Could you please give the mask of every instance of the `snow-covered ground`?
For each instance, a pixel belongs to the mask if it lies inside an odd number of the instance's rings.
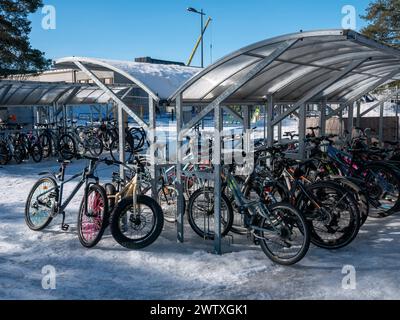
[[[295,267],[284,267],[275,265],[265,257],[261,250],[244,237],[235,236],[224,241],[224,256],[212,255],[213,242],[205,242],[194,235],[190,228],[186,227],[186,244],[177,244],[174,226],[166,224],[163,234],[153,246],[141,251],[128,251],[117,245],[108,234],[96,249],[89,250],[82,248],[73,229],[67,233],[60,231],[58,218],[46,232],[37,233],[30,231],[24,224],[24,208],[25,200],[40,171],[57,170],[58,165],[54,162],[45,162],[38,164],[12,165],[0,168],[0,299],[400,299],[400,215],[382,220],[370,220],[362,230],[357,240],[351,245],[343,250],[331,252],[312,247],[307,257]],[[42,267],[50,265],[56,269],[56,290],[49,291],[42,289]],[[343,290],[342,285],[343,276],[342,271],[345,265],[353,265],[356,271],[356,290]],[[74,225],[80,200],[78,196],[68,210],[68,222]],[[84,162],[76,162],[69,168],[71,173],[82,169]],[[110,177],[110,169],[98,173],[105,178]]]

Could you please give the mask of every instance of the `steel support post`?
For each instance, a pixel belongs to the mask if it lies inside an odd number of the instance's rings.
[[[267,117],[267,143],[268,147],[272,147],[274,143],[274,128],[273,121],[274,111],[274,107],[273,96],[269,94],[268,98]]]
[[[156,103],[153,98],[149,94],[149,132],[150,154],[150,159],[151,167],[150,167],[152,182],[151,181],[152,189],[152,195],[153,199],[157,199],[158,195],[157,186],[157,167],[155,154],[156,150],[155,145],[156,147]]]
[[[304,103],[301,107],[300,105],[299,114],[299,158],[303,161],[306,157],[305,143],[306,135],[307,108],[307,104]]]
[[[348,106],[348,118],[347,129],[350,134],[350,137],[353,137],[354,119],[354,109],[356,105],[356,103],[355,103]]]
[[[345,106],[341,105],[338,107],[342,110],[339,111],[339,135],[342,136],[343,136],[344,132],[343,117],[343,107]]]
[[[118,120],[119,140],[119,151],[120,157],[119,161],[123,163],[125,163],[126,158],[125,151],[125,136],[124,115],[124,111],[122,107],[123,106],[118,105]],[[123,166],[120,166],[120,173],[121,179],[125,180],[125,171]]]
[[[357,127],[361,127],[361,103],[362,102],[358,101],[356,103],[357,112],[356,125]]]
[[[67,109],[66,105],[62,105],[63,122],[64,130],[68,129],[67,128]]]
[[[250,129],[251,125],[251,121],[250,117],[251,117],[250,107],[249,105],[246,105],[242,106],[243,113],[244,125],[244,131]]]
[[[278,125],[278,140],[280,144],[282,141],[283,131],[282,133],[283,124],[281,121]],[[281,106],[280,104],[278,108],[279,112],[279,116],[280,115],[284,112],[282,104]]]
[[[323,136],[326,134],[326,124],[327,118],[326,120],[327,114],[327,100],[328,99],[324,98],[321,104],[320,111],[320,135]]]
[[[221,135],[223,128],[223,117],[222,110],[219,105],[214,108],[215,132],[214,137],[215,137],[213,149],[214,175],[214,198],[215,232],[215,237],[214,244],[215,254],[222,255],[222,238],[221,215],[221,188],[222,190],[221,171],[222,168],[221,163],[221,157],[222,153],[221,148]],[[246,122],[246,120],[249,117],[244,117]],[[248,110],[248,106],[246,109]]]
[[[177,238],[178,242],[183,243],[184,241],[184,200],[185,202],[182,180],[182,158],[181,151],[183,144],[183,137],[181,137],[182,130],[183,126],[183,118],[182,107],[183,109],[182,100],[182,94],[179,94],[176,100],[176,114],[177,130],[176,153],[176,173],[177,177],[176,182],[176,186],[178,191],[177,214]]]
[[[263,132],[264,138],[264,142],[267,142],[267,112],[268,106],[266,104],[263,106],[264,114],[264,134]]]
[[[382,147],[384,144],[384,101],[380,106],[380,110],[379,127],[379,141]]]

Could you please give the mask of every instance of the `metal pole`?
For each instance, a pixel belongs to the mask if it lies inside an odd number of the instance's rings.
[[[396,101],[396,131],[395,138],[397,142],[399,139],[399,111],[398,98]]]
[[[348,106],[348,120],[347,129],[350,134],[350,137],[353,137],[354,118],[354,111],[355,103]]]
[[[281,121],[278,125],[278,140],[280,144],[282,141],[282,129],[283,125]],[[281,104],[278,108],[279,112],[279,114],[282,114],[283,112],[283,107]]]
[[[268,141],[267,140],[267,106],[265,103],[264,108],[264,142]]]
[[[66,105],[64,105],[62,106],[63,118],[63,122],[64,128],[66,131],[67,125],[67,114]]]
[[[182,94],[179,94],[176,100],[176,115],[177,129],[176,152],[176,162],[177,188],[178,192],[177,213],[177,239],[179,243],[184,243],[184,201],[185,201],[183,192],[182,177],[182,164],[181,150],[183,145],[182,140],[180,136],[183,126],[182,105]]]
[[[307,118],[306,120],[307,110],[307,104],[304,104],[300,107],[299,112],[299,155],[301,160],[304,160],[306,156],[305,144],[306,132],[306,124]]]
[[[151,169],[150,167],[152,182],[151,181],[152,188],[152,195],[153,199],[157,199],[158,195],[157,186],[157,168],[155,154],[156,132],[156,108],[154,99],[149,95],[149,129],[150,133],[149,137],[150,147],[150,155]]]
[[[356,125],[357,127],[361,127],[361,102],[359,101],[356,102],[357,110],[357,114]]]
[[[119,139],[119,149],[120,157],[119,161],[123,163],[125,163],[125,135],[124,118],[122,106],[118,105],[118,119]],[[120,176],[123,181],[125,178],[125,171],[123,166],[120,166]]]
[[[342,109],[341,110],[339,113],[339,135],[342,136],[343,136],[344,132],[343,119],[343,108],[342,110],[343,105],[341,105],[338,107]]]
[[[204,68],[204,37],[203,33],[204,23],[204,13],[202,8],[201,10],[201,68]]]
[[[274,107],[273,96],[269,94],[268,99],[267,118],[267,143],[268,147],[272,147],[274,143],[274,127],[272,123],[273,121]]]
[[[379,126],[379,141],[382,147],[384,144],[384,102],[383,102],[380,107],[380,111]]]
[[[243,108],[244,127],[245,131],[249,129],[250,129],[251,124],[250,123],[250,106],[246,105],[241,107]]]
[[[221,216],[221,185],[222,187],[221,174],[221,136],[220,136],[223,129],[223,122],[222,109],[218,104],[214,110],[215,119],[215,123],[214,158],[214,181],[215,185],[214,190],[214,205],[215,227],[215,241],[214,245],[215,249],[215,254],[222,255],[222,239]]]
[[[322,102],[321,107],[320,120],[321,136],[324,136],[326,133],[326,119],[327,103],[327,99],[325,98]]]

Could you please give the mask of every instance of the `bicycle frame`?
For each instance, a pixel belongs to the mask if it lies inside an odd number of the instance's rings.
[[[65,170],[67,165],[63,163],[61,167],[60,180],[59,178],[60,184],[54,188],[47,190],[44,194],[38,195],[36,201],[40,202],[40,198],[55,191],[59,190],[58,194],[56,210],[52,214],[53,219],[57,214],[64,214],[64,212],[70,203],[85,184],[85,212],[87,212],[87,199],[89,187],[93,184],[98,184],[99,180],[93,173],[96,167],[96,163],[90,160],[90,165],[83,170],[83,173],[76,174],[67,180],[65,182]],[[63,203],[63,198],[64,186],[77,178],[81,176],[81,179],[66,200]],[[95,180],[95,183],[90,183],[89,180]],[[64,227],[64,221],[63,224]]]
[[[227,181],[225,182],[230,191],[232,192],[236,203],[238,204],[241,209],[246,209],[250,211],[252,216],[255,216],[257,213],[257,208],[261,208],[260,212],[259,212],[262,216],[270,221],[269,214],[270,212],[268,208],[260,199],[255,201],[250,201],[245,198],[240,188],[238,183],[234,177],[230,172],[225,173],[227,174],[222,174],[222,176]]]

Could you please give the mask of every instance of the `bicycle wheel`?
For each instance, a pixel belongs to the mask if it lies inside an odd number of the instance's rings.
[[[145,136],[145,132],[140,128],[132,128],[129,131],[130,138],[126,140],[130,140],[133,150],[138,150],[144,147],[145,141],[146,140]]]
[[[119,141],[120,140],[114,140],[111,146],[110,155],[111,153],[111,158],[115,161],[120,161]],[[133,151],[131,147],[127,142],[125,145],[125,162],[130,163],[133,159],[133,155],[134,157]]]
[[[360,222],[361,226],[363,226],[367,220],[369,216],[369,212],[370,208],[368,200],[368,198],[361,188],[354,183],[348,180],[347,178],[343,177],[334,177],[333,180],[334,181],[338,183],[345,188],[346,188],[351,192],[358,204],[358,206],[360,213]]]
[[[6,144],[4,143],[0,143],[0,165],[5,165],[9,163],[10,159],[10,152]]]
[[[114,238],[120,245],[128,249],[137,250],[142,249],[149,246],[157,240],[163,230],[164,220],[162,209],[154,199],[138,194],[135,207],[132,198],[126,198],[120,201],[113,213],[111,221],[111,231]]]
[[[370,164],[365,167],[364,179],[369,197],[372,199],[372,203],[375,208],[375,213],[383,217],[389,216],[399,211],[400,207],[400,173],[394,168],[387,164]]]
[[[20,144],[18,144],[14,146],[13,157],[15,161],[17,164],[21,164],[26,157],[26,151],[25,147]]]
[[[164,218],[166,222],[171,223],[175,223],[177,220],[177,211],[178,197],[178,193],[177,189],[172,186],[164,186],[159,189],[158,194],[158,202],[162,209],[164,214]],[[184,213],[185,211],[186,202],[184,201],[183,201],[184,207]]]
[[[108,200],[105,190],[100,185],[92,185],[89,190],[87,196],[87,206],[86,205],[86,200],[85,195],[82,200],[78,216],[78,234],[80,243],[87,248],[94,248],[99,242],[103,235],[109,219]],[[85,212],[85,206],[87,208],[87,212]]]
[[[102,135],[102,140],[104,147],[104,148],[106,151],[110,151],[112,142],[115,140],[118,140],[118,138],[116,134],[115,134],[113,130],[107,129]]]
[[[258,227],[262,230],[256,232],[256,236],[260,241],[260,245],[264,253],[274,262],[281,265],[294,265],[304,258],[308,251],[310,246],[310,232],[305,218],[293,207],[287,204],[280,203],[272,205],[268,208],[269,214],[269,219],[263,218],[259,219]]]
[[[214,203],[215,205],[214,196],[214,188],[202,188],[193,193],[189,200],[188,213],[188,217],[189,223],[194,232],[202,238],[206,240],[214,240],[215,236],[215,226]],[[220,211],[221,215],[222,237],[226,236],[231,230],[234,218],[233,214],[233,210],[229,200],[224,194],[222,194],[221,201],[221,209]]]
[[[311,242],[319,247],[327,249],[340,249],[350,244],[357,237],[360,227],[360,214],[357,202],[351,194],[352,193],[335,182],[318,182],[307,187],[307,193],[314,199],[312,200],[302,192],[297,201],[297,207],[305,216],[309,224],[311,235]]]
[[[34,162],[38,163],[42,161],[43,157],[43,152],[42,147],[38,144],[33,144],[30,150],[30,154]]]
[[[103,143],[100,139],[94,136],[92,136],[88,138],[87,142],[87,146],[89,150],[89,153],[94,157],[99,157],[103,152],[103,147],[104,149]]]
[[[61,156],[63,160],[72,160],[77,153],[77,150],[76,143],[72,136],[68,134],[65,134],[60,137],[58,148],[60,155]]]
[[[56,181],[52,178],[49,177],[41,179],[35,184],[30,193],[27,199],[25,210],[25,220],[27,225],[31,230],[36,231],[40,231],[44,229],[51,223],[53,211],[57,201],[58,197],[58,189]]]
[[[53,144],[51,136],[48,134],[43,134],[39,136],[39,141],[42,148],[43,158],[47,159],[48,158],[53,155],[53,148],[52,146]]]

